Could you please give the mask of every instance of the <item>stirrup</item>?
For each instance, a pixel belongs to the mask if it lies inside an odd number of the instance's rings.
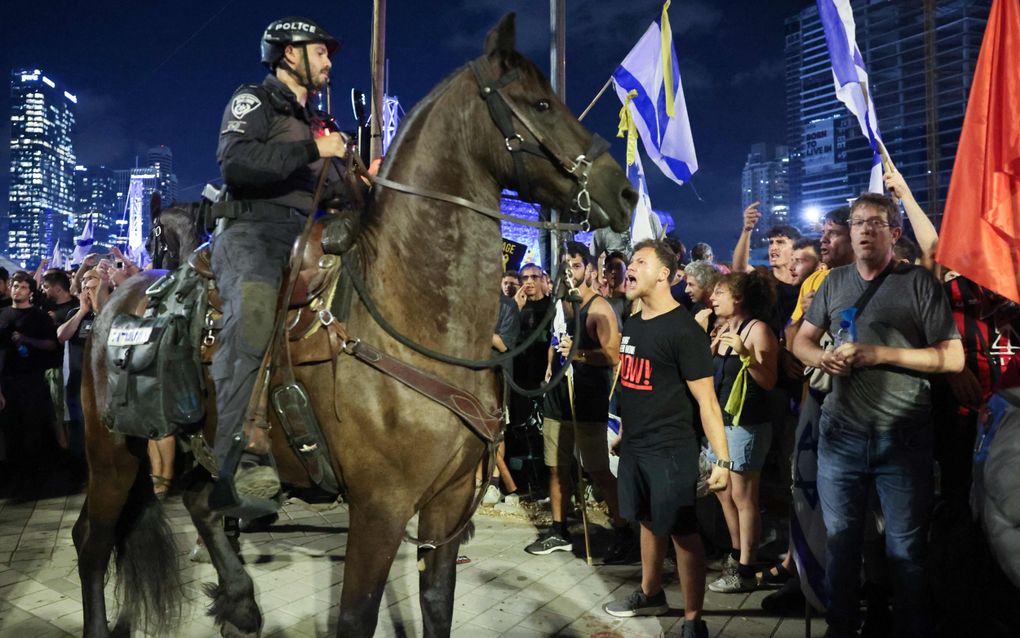
[[[219,476],[214,485],[209,501],[210,507],[218,514],[229,517],[248,519],[255,519],[277,512],[281,503],[279,494],[274,498],[264,498],[239,495],[236,490],[234,476],[248,442],[242,433],[234,436],[232,446],[219,471]],[[276,466],[272,456],[270,456],[270,465],[276,471]]]

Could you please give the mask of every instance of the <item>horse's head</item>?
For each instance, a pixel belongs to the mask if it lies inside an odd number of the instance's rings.
[[[587,131],[559,98],[538,68],[515,49],[515,17],[511,12],[488,33],[484,55],[469,65],[492,120],[473,132],[470,144],[479,161],[488,165],[500,183],[517,190],[523,198],[572,213],[577,221],[587,218],[592,227],[609,226],[618,233],[627,229],[638,196],[619,164],[606,152],[608,143]]]
[[[152,220],[146,248],[153,261],[153,268],[173,270],[179,267],[192,251],[209,238],[203,227],[202,207],[198,204],[174,205],[165,209],[153,209]]]

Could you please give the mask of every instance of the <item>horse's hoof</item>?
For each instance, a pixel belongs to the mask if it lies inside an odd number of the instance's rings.
[[[240,629],[228,621],[221,626],[221,636],[224,638],[260,638],[261,634],[261,627],[254,632],[248,632]]]
[[[205,545],[198,540],[189,554],[189,558],[190,562],[207,564],[211,563],[211,557]]]

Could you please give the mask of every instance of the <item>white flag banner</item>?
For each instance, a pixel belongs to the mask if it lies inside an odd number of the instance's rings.
[[[81,236],[75,238],[75,247],[70,258],[70,265],[73,267],[80,265],[88,254],[92,251],[93,242],[94,226],[93,220],[89,219],[86,223]]]

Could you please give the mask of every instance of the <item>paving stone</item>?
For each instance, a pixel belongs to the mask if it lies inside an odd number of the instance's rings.
[[[476,534],[458,551],[471,561],[459,566],[453,622],[453,636],[487,637],[588,636],[601,632],[606,636],[678,635],[682,611],[674,608],[667,617],[623,620],[604,614],[601,604],[623,595],[638,584],[641,566],[588,566],[583,559],[566,552],[533,557],[522,550],[537,535],[534,525],[484,514],[476,517]],[[303,638],[335,634],[347,536],[348,512],[346,506],[322,514],[289,504],[271,531],[241,536],[242,552],[256,587],[256,597],[265,618],[263,636]],[[0,563],[0,636],[62,636],[82,634],[81,592],[70,532],[81,508],[81,494],[66,498],[19,504],[0,501],[0,558],[14,563]],[[220,633],[205,612],[209,602],[202,585],[217,581],[213,566],[186,561],[197,534],[178,496],[164,503],[183,567],[179,575],[186,596],[184,617],[177,636],[214,637]],[[386,582],[376,636],[420,636],[422,632],[416,547],[402,543]],[[803,620],[782,621],[762,615],[758,607],[765,591],[733,597],[709,593],[705,616],[712,634],[740,638],[774,634],[781,638],[803,635]],[[674,578],[666,585],[667,598],[677,606],[683,599]],[[106,589],[108,610],[112,619],[116,611],[112,577]]]

